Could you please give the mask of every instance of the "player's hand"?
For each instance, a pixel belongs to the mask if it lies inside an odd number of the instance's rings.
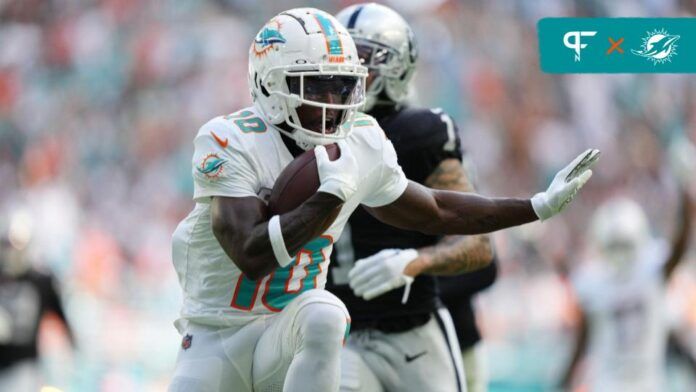
[[[402,286],[406,286],[402,300],[402,304],[407,301],[411,283],[413,282],[414,278],[404,274],[405,267],[412,261],[418,257],[418,252],[414,249],[385,249],[369,257],[358,260],[348,274],[349,280],[349,284],[356,296],[361,297],[366,300],[370,300],[387,292]]]
[[[548,189],[544,192],[538,193],[532,197],[531,202],[535,213],[542,221],[548,219],[563,210],[568,203],[573,199],[579,189],[588,181],[592,174],[592,172],[589,168],[596,162],[599,156],[599,150],[593,149],[588,149],[577,157],[568,165],[556,174]]]
[[[696,148],[687,137],[679,137],[670,144],[668,151],[670,167],[682,187],[689,190],[696,184]]]
[[[320,145],[314,148],[320,182],[319,191],[332,194],[345,201],[351,197],[357,189],[358,181],[358,164],[348,145],[343,139],[337,142],[340,152],[340,157],[334,161],[330,161],[328,155],[324,146]]]

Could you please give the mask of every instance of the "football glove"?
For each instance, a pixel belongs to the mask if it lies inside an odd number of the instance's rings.
[[[538,193],[531,198],[531,202],[535,213],[538,217],[542,221],[550,218],[563,210],[568,203],[573,199],[579,189],[588,181],[592,174],[592,172],[589,168],[596,162],[599,156],[599,150],[593,149],[588,149],[577,157],[568,165],[556,174],[549,187],[545,192]]]
[[[370,300],[387,292],[406,285],[402,299],[402,303],[406,303],[410,290],[410,286],[414,278],[404,274],[405,267],[412,261],[418,257],[418,252],[414,249],[385,249],[369,257],[358,260],[348,274],[350,286],[356,296],[361,297],[366,300]]]
[[[352,196],[357,189],[358,179],[358,166],[357,161],[344,139],[337,142],[340,152],[340,157],[331,162],[323,145],[319,145],[314,148],[320,182],[319,191],[333,194],[345,202]]]

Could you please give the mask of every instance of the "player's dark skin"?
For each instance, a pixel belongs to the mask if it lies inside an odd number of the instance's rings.
[[[407,188],[399,198],[389,205],[368,210],[379,220],[399,228],[418,231],[428,234],[481,234],[527,223],[537,220],[529,199],[503,198],[490,198],[470,193],[434,190],[410,181]],[[267,225],[270,218],[263,200],[253,197],[238,198],[214,196],[211,209],[214,234],[227,254],[249,279],[255,280],[268,274],[278,267],[270,242]],[[332,194],[318,192],[293,211],[280,215],[280,221],[284,240],[289,254],[295,254],[304,245],[324,231],[327,219],[334,209],[342,205],[342,201]]]
[[[529,199],[509,198],[491,198],[469,193],[431,189],[410,181],[403,194],[389,205],[368,209],[371,214],[381,221],[402,229],[419,231],[428,234],[482,234],[531,222],[538,219]],[[265,202],[255,197],[234,198],[217,196],[212,199],[211,208],[213,233],[226,253],[249,279],[255,280],[264,277],[278,267],[268,235],[268,223],[270,219]],[[280,223],[285,244],[289,254],[293,255],[312,239],[323,233],[334,210],[342,205],[342,200],[331,194],[318,192],[290,212],[280,215]]]

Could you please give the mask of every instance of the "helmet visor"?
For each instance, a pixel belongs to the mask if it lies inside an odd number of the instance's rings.
[[[391,47],[372,41],[364,39],[356,39],[355,43],[358,51],[358,55],[363,66],[367,67],[371,73],[376,71],[380,75],[391,77],[398,77],[402,74],[404,70],[399,61],[399,54],[397,50]]]
[[[302,75],[298,76],[288,76],[287,81],[289,92],[299,96],[303,103],[335,106],[335,108],[340,108],[339,106],[353,105],[362,101],[363,97],[362,79],[354,76],[336,75]]]
[[[301,105],[296,108],[301,123],[304,128],[323,134],[334,134],[341,125],[347,120],[348,111],[352,106],[362,102],[364,91],[362,78],[354,76],[338,75],[301,75],[297,76],[288,76],[286,80],[289,92],[300,97]]]

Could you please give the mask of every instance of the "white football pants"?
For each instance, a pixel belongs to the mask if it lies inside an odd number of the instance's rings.
[[[280,313],[260,316],[247,324],[233,327],[213,327],[190,322],[183,336],[190,335],[190,347],[180,350],[173,379],[169,388],[169,392],[215,392],[219,391],[262,392],[289,392],[310,391],[323,392],[338,391],[340,375],[340,355],[348,327],[348,313],[342,302],[328,291],[313,289],[303,293],[290,302]]]

